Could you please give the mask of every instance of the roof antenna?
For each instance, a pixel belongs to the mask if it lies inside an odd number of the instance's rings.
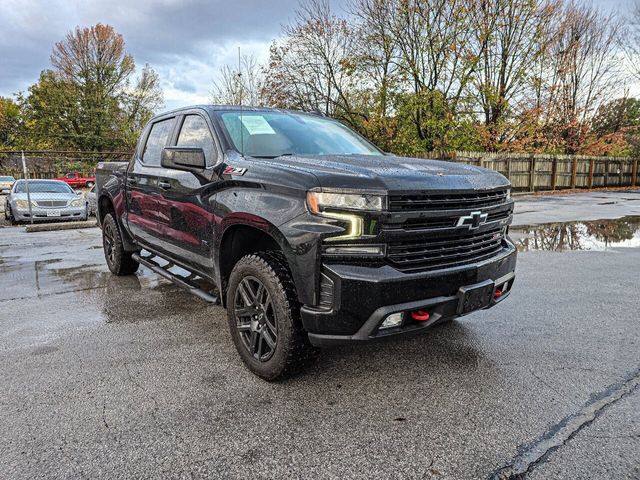
[[[240,124],[241,156],[244,157],[244,152],[243,129],[243,86],[242,82],[241,61],[241,49],[238,45],[238,71],[237,75],[238,77],[239,97],[240,117]]]

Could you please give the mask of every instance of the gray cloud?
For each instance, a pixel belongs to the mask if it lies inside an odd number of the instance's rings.
[[[0,95],[7,96],[23,90],[36,81],[41,70],[50,67],[49,56],[53,45],[75,27],[92,25],[99,22],[110,24],[124,36],[128,51],[133,55],[138,65],[150,63],[161,76],[168,104],[207,97],[213,77],[223,64],[234,61],[235,50],[239,44],[245,52],[264,57],[270,42],[279,34],[282,24],[291,19],[298,0],[263,1],[259,0],[138,0],[96,0],[92,1],[36,0],[1,0],[0,5]]]

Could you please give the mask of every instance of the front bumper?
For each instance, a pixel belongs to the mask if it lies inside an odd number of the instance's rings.
[[[86,206],[81,206],[79,207],[65,207],[52,209],[39,207],[33,207],[30,215],[29,210],[18,210],[14,207],[12,210],[14,217],[17,221],[26,222],[31,221],[31,214],[33,216],[33,221],[53,221],[76,220],[86,220],[87,216],[87,210]],[[49,216],[52,211],[57,211],[61,215]]]
[[[333,284],[333,294],[330,308],[304,306],[301,310],[303,325],[308,333],[311,343],[317,346],[324,346],[344,343],[372,341],[401,334],[417,333],[445,320],[460,316],[460,291],[474,286],[492,284],[504,290],[502,296],[492,300],[485,308],[489,308],[504,300],[509,294],[515,278],[516,248],[509,242],[505,242],[503,250],[495,256],[480,263],[442,270],[411,274],[403,273],[389,266],[373,267],[346,265],[325,265],[323,271]],[[380,326],[387,316],[398,312],[406,312],[404,326],[381,330]],[[426,310],[431,314],[428,321],[411,321],[408,313],[415,310]]]

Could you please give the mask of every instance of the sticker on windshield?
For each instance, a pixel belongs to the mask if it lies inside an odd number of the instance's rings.
[[[274,134],[276,133],[269,124],[263,116],[255,115],[248,115],[246,116],[242,116],[241,122],[247,130],[250,135],[269,134]]]

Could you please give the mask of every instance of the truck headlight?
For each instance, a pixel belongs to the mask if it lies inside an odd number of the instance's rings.
[[[307,204],[310,211],[315,214],[339,220],[346,224],[346,229],[345,234],[325,239],[328,241],[340,241],[356,239],[362,237],[364,230],[364,222],[362,217],[354,213],[349,212],[350,210],[363,211],[381,211],[385,208],[386,200],[385,196],[374,194],[352,194],[321,192],[311,191],[307,193]],[[343,210],[338,212],[333,210]]]
[[[71,201],[70,204],[71,207],[79,207],[83,206],[84,202],[83,199],[79,198]]]
[[[339,193],[317,192],[312,191],[307,193],[307,203],[311,212],[317,214],[321,213],[327,208],[342,210],[351,210],[380,211],[384,209],[386,201],[386,197],[381,195],[373,194],[347,194]]]

